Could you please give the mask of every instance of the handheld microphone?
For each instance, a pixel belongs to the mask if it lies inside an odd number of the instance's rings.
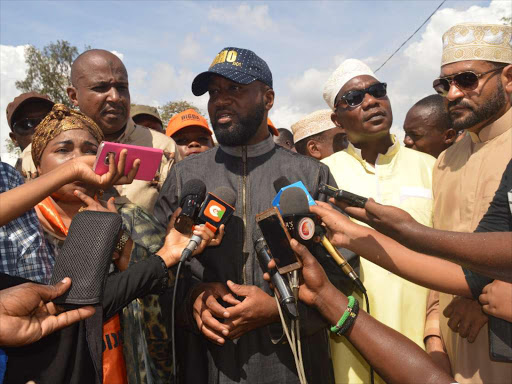
[[[182,210],[175,223],[175,229],[183,234],[188,234],[190,233],[195,222],[200,208],[205,198],[206,192],[206,186],[200,179],[193,179],[186,182],[184,185],[180,201],[180,206]]]
[[[272,258],[270,251],[261,231],[257,230],[256,231],[253,236],[255,250],[259,261],[263,271],[269,273],[272,282],[274,286],[274,289],[277,293],[281,307],[287,314],[291,318],[296,319],[298,315],[295,298],[292,293],[290,288],[284,277],[275,268],[271,270],[268,269],[268,264]]]
[[[281,176],[273,182],[274,190],[275,188],[276,193],[279,193],[281,189],[291,184],[291,183],[287,177],[285,176]]]
[[[323,193],[329,196],[334,198],[335,200],[345,202],[350,206],[355,207],[364,208],[368,198],[363,197],[358,195],[341,189],[337,189],[331,186],[322,183],[319,187],[318,192]]]
[[[200,223],[204,223],[212,232],[216,233],[217,230],[221,225],[226,223],[235,211],[236,195],[234,191],[230,188],[221,186],[215,189],[213,193],[209,192],[201,207],[197,220]],[[180,261],[183,261],[189,258],[202,240],[201,236],[193,235],[182,253]]]
[[[293,223],[296,234],[290,230],[290,234],[298,241],[307,245],[311,242],[305,242],[301,235],[302,226],[296,224],[298,220],[304,220],[297,223],[304,223],[308,220],[311,220],[309,226],[313,225],[315,229],[315,235],[320,236],[321,243],[326,250],[337,263],[345,274],[346,274],[364,294],[366,289],[353,269],[343,256],[331,243],[325,235],[325,232],[321,225],[314,225],[315,221],[311,216],[307,199],[303,190],[299,188],[289,188],[284,190],[281,199],[281,205],[283,212],[287,210],[286,214],[283,215],[283,219],[286,223],[290,221]]]

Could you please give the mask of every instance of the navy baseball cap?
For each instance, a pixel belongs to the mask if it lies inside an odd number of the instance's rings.
[[[192,91],[195,96],[200,96],[207,92],[209,80],[212,74],[219,75],[237,83],[246,85],[251,83],[257,79],[272,88],[273,86],[272,74],[266,62],[250,50],[232,47],[227,47],[218,53],[210,66],[208,71],[202,73],[196,76],[192,84]]]

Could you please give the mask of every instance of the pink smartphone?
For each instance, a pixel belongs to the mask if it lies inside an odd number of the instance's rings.
[[[150,147],[140,146],[109,142],[104,141],[99,145],[95,163],[94,163],[93,169],[97,175],[101,175],[107,173],[109,168],[108,159],[109,153],[114,153],[116,164],[119,160],[119,155],[122,149],[127,149],[127,156],[124,174],[127,175],[132,168],[135,160],[140,158],[140,166],[134,179],[150,181],[154,178],[156,173],[159,168],[163,154],[163,150]]]

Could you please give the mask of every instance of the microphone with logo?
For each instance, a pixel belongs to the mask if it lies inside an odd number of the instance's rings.
[[[182,210],[176,221],[174,226],[177,231],[186,235],[190,233],[194,224],[195,224],[200,208],[206,196],[206,186],[200,179],[193,179],[186,182],[183,187],[180,202],[180,206]]]
[[[277,268],[270,270],[268,268],[268,264],[272,258],[267,244],[260,230],[256,229],[253,236],[254,246],[256,252],[263,272],[268,272],[271,278],[271,281],[278,296],[281,307],[291,319],[296,319],[298,315],[295,298],[292,293],[287,280],[278,272]]]
[[[311,244],[316,236],[320,236],[320,242],[333,259],[335,260],[342,270],[354,283],[363,293],[366,293],[366,289],[353,269],[343,256],[331,243],[325,235],[325,231],[317,220],[316,215],[310,213],[309,210],[308,198],[301,188],[291,187],[284,190],[281,196],[280,203],[283,219],[289,230],[291,236],[306,246]]]
[[[226,223],[235,211],[236,195],[234,191],[227,187],[222,186],[215,189],[214,192],[208,192],[206,198],[203,203],[197,218],[197,223],[204,224],[215,233],[221,225]],[[180,262],[190,257],[202,240],[200,236],[193,235],[190,240],[186,248],[183,250]]]

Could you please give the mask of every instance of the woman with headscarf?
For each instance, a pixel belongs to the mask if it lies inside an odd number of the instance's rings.
[[[130,272],[134,264],[152,259],[155,253],[161,257],[165,269],[176,264],[183,248],[190,240],[173,229],[168,232],[143,210],[132,204],[124,204],[116,208],[112,197],[105,206],[99,200],[101,192],[94,187],[78,181],[63,186],[36,206],[36,211],[46,237],[56,255],[67,235],[70,224],[74,216],[82,210],[93,210],[119,212],[123,219],[123,234],[113,257],[117,269],[127,271],[118,274],[114,277]],[[169,377],[173,367],[168,362],[172,356],[160,344],[169,342],[164,324],[157,324],[161,312],[156,299],[146,301],[144,297],[140,302],[134,301],[124,310],[123,321],[123,348],[106,348],[104,339],[104,351],[115,352],[112,356],[103,355],[103,381],[108,382],[133,382],[137,383],[151,381],[160,382],[163,375]],[[77,157],[96,154],[99,145],[103,139],[103,133],[90,118],[61,104],[56,104],[52,110],[38,126],[33,136],[32,149],[32,158],[41,176]],[[204,239],[198,251],[202,251],[214,234],[203,226],[194,231]],[[119,317],[115,315],[104,324],[104,332],[117,333],[111,329],[119,328]],[[166,280],[166,288],[174,283],[173,271],[169,270]],[[223,231],[210,243],[214,245],[221,241]],[[151,339],[155,337],[157,346],[152,346]],[[125,370],[124,357],[127,361],[128,375]],[[106,292],[105,296],[117,295],[112,292]],[[140,292],[131,299],[142,296]],[[104,318],[113,315],[104,313]],[[149,319],[149,323],[142,320]],[[104,299],[103,308],[106,304]]]

